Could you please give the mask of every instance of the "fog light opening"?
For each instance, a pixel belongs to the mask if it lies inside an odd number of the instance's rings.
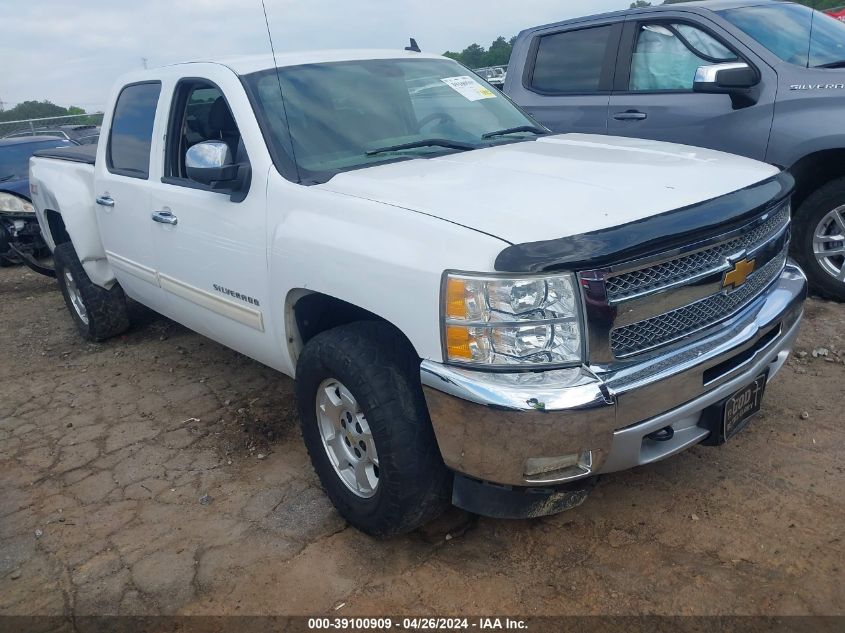
[[[674,435],[674,429],[670,426],[668,426],[663,428],[644,436],[648,439],[659,442],[663,442],[668,441],[673,439]]]
[[[593,458],[591,450],[583,450],[579,452],[555,457],[543,457],[526,459],[524,466],[524,476],[526,480],[547,482],[556,481],[563,481],[584,476],[592,472]]]

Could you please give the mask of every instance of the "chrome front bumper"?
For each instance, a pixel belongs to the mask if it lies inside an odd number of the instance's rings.
[[[803,272],[790,261],[777,281],[750,305],[708,335],[688,343],[681,342],[643,362],[617,370],[610,367],[584,367],[535,373],[486,373],[452,367],[426,360],[421,364],[421,378],[436,437],[446,465],[458,472],[481,481],[524,487],[557,485],[597,474],[621,470],[663,459],[705,439],[710,433],[701,423],[702,413],[766,371],[770,380],[786,361],[798,332],[807,286]],[[670,440],[656,441],[646,436],[670,426],[674,433]]]

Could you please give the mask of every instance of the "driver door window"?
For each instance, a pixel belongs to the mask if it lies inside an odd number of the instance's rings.
[[[235,162],[243,162],[245,154],[239,130],[229,107],[220,89],[208,83],[199,81],[188,81],[178,86],[174,96],[174,103],[168,138],[169,138],[165,173],[166,178],[186,181],[185,156],[188,149],[196,144],[211,140],[224,141],[229,146],[231,154]]]
[[[651,91],[692,91],[696,71],[699,67],[738,60],[734,53],[709,34],[700,29],[686,24],[676,23],[653,23],[640,25],[632,58],[629,86],[629,90],[634,92]]]

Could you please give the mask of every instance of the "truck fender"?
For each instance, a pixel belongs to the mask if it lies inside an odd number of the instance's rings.
[[[293,373],[301,340],[294,307],[308,293],[318,293],[338,302],[331,310],[386,321],[402,332],[420,358],[442,361],[440,313],[441,282],[446,269],[486,272],[494,270],[495,257],[508,243],[489,235],[411,210],[311,187],[305,196],[300,193],[302,189],[279,185],[284,191],[274,191],[271,183],[270,199],[286,199],[290,205],[285,211],[270,212],[269,259],[271,287],[284,292],[271,307],[273,322],[286,324],[285,340],[278,340]]]
[[[51,233],[47,212],[58,214],[87,274],[93,283],[107,289],[111,288],[115,282],[115,275],[107,259],[99,230],[93,202],[94,198],[90,173],[78,175],[77,170],[65,168],[70,163],[62,162],[56,165],[66,169],[51,169],[51,159],[36,159],[32,161],[31,181],[35,186],[33,197],[40,225],[50,248],[54,249],[60,236]],[[49,174],[50,188],[44,185],[41,174]],[[54,191],[61,191],[61,203]]]

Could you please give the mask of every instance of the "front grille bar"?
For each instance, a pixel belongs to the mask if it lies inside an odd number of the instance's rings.
[[[620,328],[611,331],[611,349],[615,357],[622,358],[668,344],[730,317],[759,294],[775,280],[784,269],[787,257],[784,251],[751,276],[740,288],[731,293],[720,293],[664,314]]]
[[[749,251],[765,243],[782,230],[789,222],[790,216],[789,205],[784,205],[767,220],[742,235],[711,247],[648,267],[606,278],[606,288],[608,303],[615,304],[676,285],[681,285],[714,271],[723,266],[730,257],[744,251]]]
[[[785,266],[789,244],[790,202],[786,200],[769,209],[740,229],[665,253],[601,269],[579,272],[579,278],[587,312],[590,361],[598,364],[611,363],[670,344],[726,320],[747,305],[779,276]],[[730,293],[723,287],[724,273],[743,258],[755,259],[757,268],[740,287]]]

